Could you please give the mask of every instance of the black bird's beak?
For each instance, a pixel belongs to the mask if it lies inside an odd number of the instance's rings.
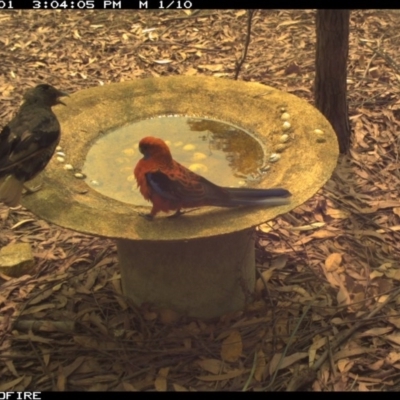
[[[58,98],[61,97],[70,97],[68,93],[67,92],[59,91],[58,90],[57,104],[61,104],[65,106],[67,105],[62,101]]]

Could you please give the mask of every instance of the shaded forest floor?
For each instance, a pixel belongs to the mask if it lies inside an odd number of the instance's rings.
[[[13,211],[0,205],[1,246],[16,242],[30,242],[37,264],[35,274],[12,278],[0,275],[0,391],[45,390],[255,390],[284,390],[301,387],[312,391],[345,390],[400,390],[400,244],[399,156],[400,84],[400,12],[376,11],[352,11],[348,76],[348,97],[354,138],[350,157],[341,158],[332,179],[307,203],[257,230],[257,259],[260,275],[255,300],[247,310],[212,321],[177,319],[170,313],[129,307],[122,295],[114,242],[65,230],[38,219],[22,207]],[[209,75],[231,79],[235,71],[235,61],[242,54],[247,16],[245,10],[203,10],[194,15],[180,11],[60,11],[24,11],[0,12],[1,98],[0,121],[2,126],[12,117],[26,89],[42,81],[71,92],[113,82],[169,75]],[[256,13],[248,56],[239,76],[243,80],[260,82],[294,94],[312,103],[315,55],[315,11],[261,10]]]

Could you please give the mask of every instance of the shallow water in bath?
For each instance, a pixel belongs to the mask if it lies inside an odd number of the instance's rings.
[[[246,186],[260,177],[260,171],[265,163],[265,155],[261,143],[251,134],[236,126],[223,122],[209,119],[178,116],[165,116],[139,121],[119,128],[100,137],[89,150],[83,169],[87,184],[102,194],[120,201],[137,205],[151,205],[144,200],[136,186],[136,181],[133,175],[133,170],[136,164],[142,156],[138,149],[138,143],[143,137],[152,136],[163,139],[168,145],[175,160],[218,185],[235,187]]]

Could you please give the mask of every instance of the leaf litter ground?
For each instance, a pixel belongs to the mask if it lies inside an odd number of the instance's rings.
[[[38,219],[23,208],[13,210],[0,206],[1,246],[24,241],[31,244],[37,264],[34,274],[13,278],[0,275],[0,391],[45,390],[155,390],[159,391],[236,390],[279,390],[342,391],[400,390],[400,257],[399,142],[400,98],[399,13],[395,11],[352,11],[348,76],[348,95],[354,142],[349,157],[341,157],[332,179],[310,200],[290,213],[258,228],[256,250],[259,275],[254,300],[246,310],[211,321],[179,318],[171,311],[131,307],[122,295],[115,245],[111,240],[90,237],[60,228]],[[15,11],[1,12],[0,52],[2,60],[0,83],[2,105],[0,116],[2,126],[13,116],[26,89],[43,81],[72,92],[107,83],[167,75],[208,75],[232,78],[245,41],[246,14],[244,10],[198,10],[194,11]],[[254,15],[250,47],[238,79],[261,82],[313,101],[315,22],[315,11],[261,10]]]

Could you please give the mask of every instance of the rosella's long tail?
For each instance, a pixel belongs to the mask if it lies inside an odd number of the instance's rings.
[[[284,205],[289,204],[291,194],[288,190],[281,188],[262,189],[242,188],[223,188],[228,193],[229,197],[225,200],[221,199],[221,203],[215,205],[226,207],[260,205],[264,205],[268,207]]]

